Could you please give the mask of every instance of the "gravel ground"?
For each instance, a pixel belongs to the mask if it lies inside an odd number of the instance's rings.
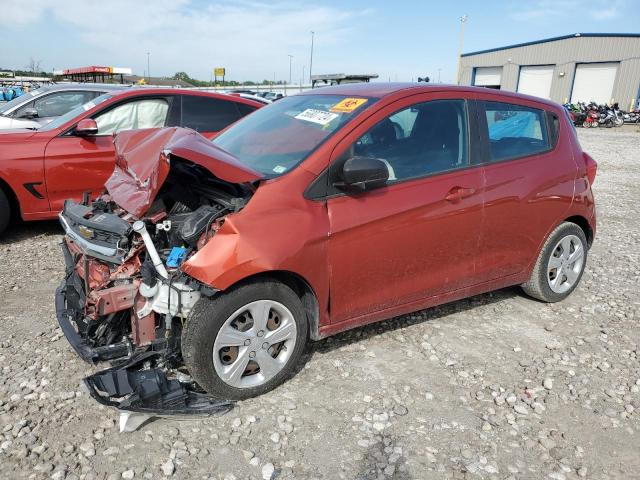
[[[640,130],[626,128],[578,132],[584,147],[600,163],[596,187],[599,229],[580,288],[561,304],[547,305],[525,298],[517,288],[506,289],[358,329],[315,344],[304,367],[296,377],[272,393],[241,403],[224,417],[202,420],[155,419],[131,434],[118,433],[116,411],[100,406],[85,393],[80,380],[93,369],[76,357],[56,325],[52,296],[63,270],[59,248],[60,232],[55,222],[20,225],[0,242],[0,371],[0,478],[104,479],[135,478],[243,479],[247,478],[396,479],[484,478],[507,479],[640,478],[640,271],[639,168]]]

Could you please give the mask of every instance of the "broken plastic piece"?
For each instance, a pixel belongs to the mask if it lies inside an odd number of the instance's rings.
[[[127,433],[132,432],[136,430],[143,424],[153,416],[149,414],[133,412],[125,411],[120,412],[119,423],[120,433]]]
[[[144,413],[154,415],[191,415],[208,416],[224,414],[233,408],[233,402],[215,400],[208,396],[190,389],[176,379],[169,379],[161,368],[140,369],[142,361],[150,358],[147,353],[142,356],[123,366],[115,367],[99,372],[84,379],[91,396],[101,404],[118,408],[123,411]]]

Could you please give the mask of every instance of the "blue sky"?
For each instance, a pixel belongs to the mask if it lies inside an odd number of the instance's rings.
[[[442,82],[452,82],[455,76],[461,15],[469,15],[465,27],[464,52],[472,51],[578,32],[608,32],[631,33],[640,31],[640,0],[595,0],[409,1],[346,0],[304,1],[251,1],[164,0],[144,1],[114,0],[0,0],[0,68],[24,68],[32,56],[45,70],[91,65],[125,66],[142,75],[146,68],[146,52],[150,51],[151,75],[168,75],[184,70],[195,78],[209,79],[212,67],[227,67],[227,78],[237,80],[289,79],[289,54],[293,55],[293,81],[299,81],[304,66],[308,76],[311,29],[316,31],[313,73],[378,73],[383,80],[409,81],[425,74],[437,81],[439,71]]]

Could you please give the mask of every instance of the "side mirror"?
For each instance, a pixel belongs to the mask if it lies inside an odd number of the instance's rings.
[[[384,186],[389,178],[389,170],[386,163],[380,159],[371,157],[364,157],[356,156],[350,158],[344,163],[341,176],[343,181],[335,184],[335,186],[340,187],[345,187],[363,191]]]
[[[86,118],[79,121],[74,131],[76,135],[81,136],[87,136],[96,135],[98,132],[98,127],[96,121],[93,119]]]
[[[21,113],[20,118],[26,118],[30,119],[38,117],[38,112],[36,108],[30,107],[31,108],[27,108]]]

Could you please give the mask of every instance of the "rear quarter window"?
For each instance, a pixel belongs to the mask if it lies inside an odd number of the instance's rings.
[[[547,117],[544,110],[527,107],[519,105],[499,102],[483,102],[487,137],[489,145],[489,161],[492,162],[529,156],[547,151],[551,148],[551,144],[547,127]]]

